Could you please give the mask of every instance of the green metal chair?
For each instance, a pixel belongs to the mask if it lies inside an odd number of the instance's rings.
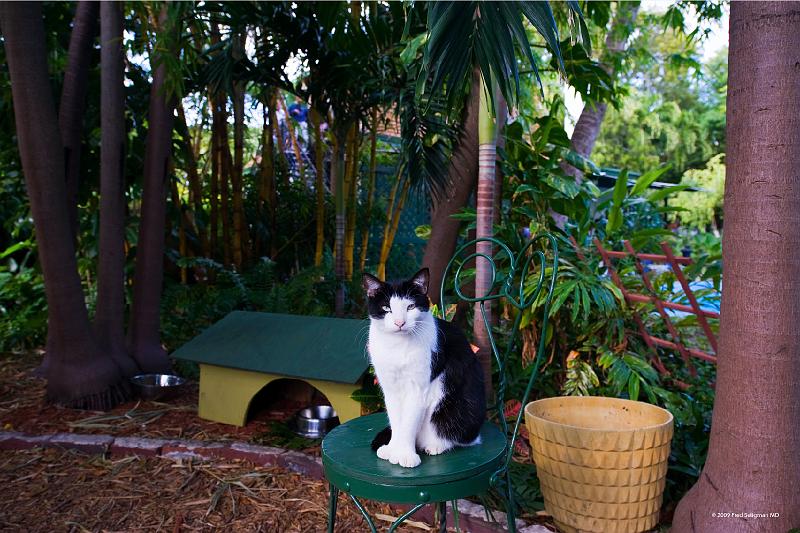
[[[513,493],[509,472],[515,441],[523,415],[523,408],[517,416],[511,434],[503,411],[507,381],[506,363],[518,337],[522,311],[542,297],[544,309],[542,332],[546,330],[548,313],[557,272],[558,252],[555,238],[549,234],[541,234],[532,239],[515,255],[507,245],[496,239],[484,238],[471,241],[459,247],[445,269],[441,292],[441,309],[445,310],[445,282],[454,266],[453,288],[456,296],[463,301],[478,304],[488,331],[492,351],[500,370],[495,403],[488,410],[496,410],[498,425],[487,421],[481,431],[481,444],[452,450],[437,456],[422,455],[422,464],[415,468],[404,468],[379,459],[369,446],[374,435],[388,424],[386,413],[381,413],[360,417],[337,427],[326,436],[322,444],[322,460],[325,473],[330,485],[328,532],[333,533],[339,491],[346,493],[363,515],[371,531],[377,533],[376,526],[358,498],[363,498],[390,503],[412,504],[411,508],[395,520],[388,529],[390,533],[423,506],[434,503],[438,506],[441,532],[446,531],[446,502],[451,500],[455,522],[458,527],[457,499],[484,493],[495,486],[506,501],[509,531],[516,532]],[[503,355],[499,352],[485,312],[486,302],[504,298],[519,311],[514,319],[511,338]],[[479,256],[489,261],[495,282],[485,295],[470,297],[463,294],[460,280],[465,264]],[[544,350],[545,335],[541,334],[532,372],[521,402],[525,405],[533,385]],[[478,242],[489,242],[497,249],[493,258],[479,252],[466,253]],[[538,263],[538,280],[534,283],[525,283],[533,262]],[[546,246],[551,247],[553,263],[547,267]]]

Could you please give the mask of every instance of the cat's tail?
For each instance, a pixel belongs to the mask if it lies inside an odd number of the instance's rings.
[[[382,446],[388,444],[391,439],[392,432],[391,431],[391,427],[387,426],[376,435],[371,444],[372,451],[376,451]]]

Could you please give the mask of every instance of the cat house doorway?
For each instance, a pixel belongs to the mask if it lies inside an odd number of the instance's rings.
[[[281,378],[270,382],[255,394],[248,405],[245,424],[255,421],[287,421],[299,410],[308,407],[318,405],[332,405],[327,396],[315,387],[301,379],[289,378]]]

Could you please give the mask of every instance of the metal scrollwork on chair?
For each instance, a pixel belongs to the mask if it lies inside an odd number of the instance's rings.
[[[440,304],[443,314],[446,314],[445,292],[448,275],[453,267],[457,265],[452,284],[456,296],[463,301],[477,304],[489,339],[491,351],[499,370],[499,379],[496,390],[496,402],[488,409],[497,411],[497,420],[504,433],[508,435],[508,424],[504,411],[507,382],[507,361],[519,337],[518,333],[524,310],[533,306],[542,295],[542,289],[547,287],[542,303],[543,313],[540,337],[529,380],[521,401],[521,408],[516,417],[504,461],[491,477],[491,485],[496,488],[499,481],[505,474],[507,485],[507,504],[510,530],[514,532],[514,507],[513,492],[508,471],[526,404],[538,373],[538,369],[544,352],[549,311],[558,268],[558,247],[555,237],[547,232],[532,237],[521,250],[515,255],[505,243],[494,238],[479,238],[461,245],[455,252],[445,269],[440,294]],[[494,337],[485,308],[486,302],[504,299],[518,310],[512,324],[512,334],[505,351],[501,354]],[[492,274],[492,284],[486,294],[469,297],[462,292],[461,276],[465,265],[479,258],[488,261]],[[498,253],[491,255],[475,251],[460,259],[461,255],[475,247],[482,242],[498,247]],[[543,242],[552,248],[552,265],[548,276],[547,259],[544,249],[533,250],[533,246]],[[535,260],[538,264],[539,273],[535,285],[526,284],[531,265]],[[509,262],[507,270],[502,276],[497,274],[502,271],[497,264],[497,260]]]

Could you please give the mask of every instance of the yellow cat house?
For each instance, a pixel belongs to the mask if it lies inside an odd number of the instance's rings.
[[[246,425],[252,399],[269,384],[287,378],[306,382],[324,395],[337,412],[341,423],[361,415],[361,405],[350,396],[362,386],[363,378],[369,364],[366,348],[368,321],[360,320],[254,312],[234,311],[171,354],[176,359],[197,362],[200,372],[198,415],[207,420],[241,426]]]

